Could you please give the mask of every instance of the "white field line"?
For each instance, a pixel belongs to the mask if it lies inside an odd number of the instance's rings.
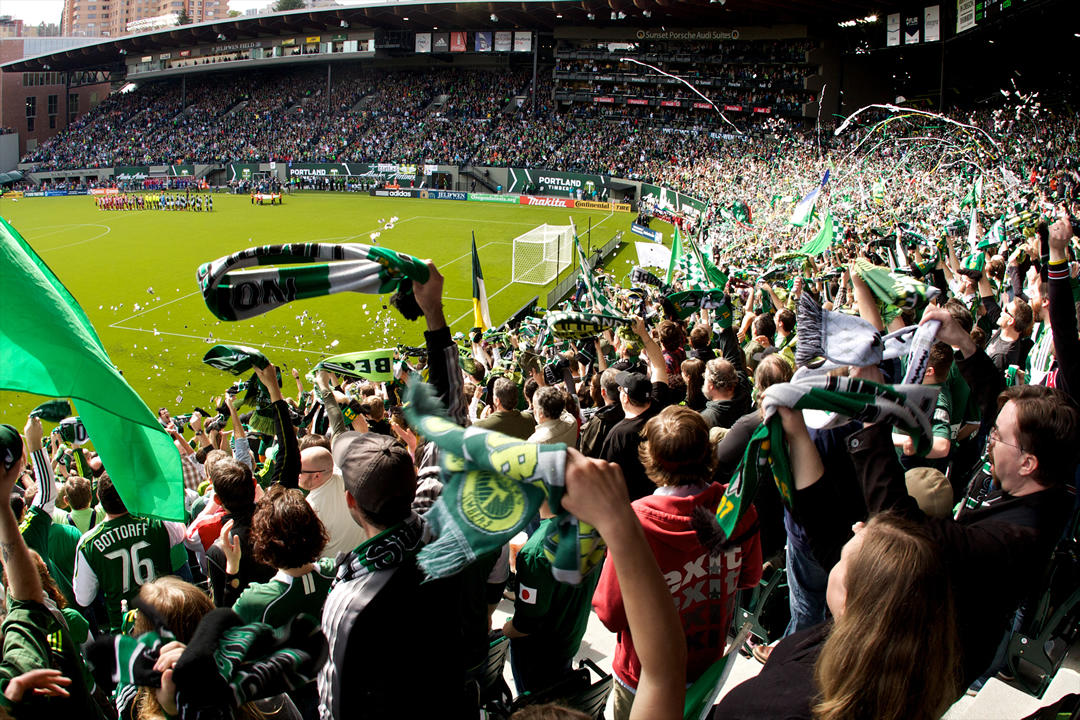
[[[171,304],[185,299],[192,296],[201,293],[197,289],[196,291],[161,304],[148,307],[128,317],[110,324],[110,327],[114,328],[132,319],[164,307]],[[133,329],[131,328],[123,328],[126,329]]]
[[[68,227],[94,227],[105,228],[104,232],[90,238],[49,248],[36,248],[37,252],[48,252],[73,247],[92,242],[110,233],[112,228],[106,225],[85,223],[87,224],[74,224]]]
[[[489,301],[515,283],[511,281],[492,294],[487,297]],[[472,314],[472,311],[468,311],[460,316],[450,323],[451,328],[452,327],[465,318]],[[614,216],[614,212],[612,212],[591,227],[595,228],[598,227],[609,219]],[[471,255],[471,251],[467,254],[464,257]],[[462,258],[458,258],[459,261]]]
[[[112,325],[113,328],[140,332],[152,334],[156,334],[186,338],[204,341],[211,340],[216,344],[220,343],[239,344],[263,348],[320,355],[328,355],[326,351],[315,349],[305,349],[274,345],[239,339],[218,338],[218,337],[209,338],[205,336],[179,333],[149,329]]]

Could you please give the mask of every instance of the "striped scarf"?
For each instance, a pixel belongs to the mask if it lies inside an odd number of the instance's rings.
[[[562,443],[537,444],[475,427],[463,428],[446,419],[445,412],[427,384],[412,381],[406,388],[404,411],[409,425],[437,446],[444,485],[442,494],[423,518],[438,538],[422,548],[416,560],[429,577],[438,578],[453,575],[484,554],[498,550],[534,518],[545,499],[557,518],[557,542],[552,541],[552,574],[557,581],[576,584],[603,560],[605,545],[596,530],[578,520],[560,507],[565,485],[566,446]]]
[[[295,243],[283,245],[271,245],[249,248],[201,265],[197,272],[197,280],[205,301],[212,314],[221,320],[234,321],[251,318],[296,300],[348,291],[375,294],[398,291],[391,301],[407,319],[416,319],[420,312],[411,293],[411,282],[427,282],[429,273],[427,265],[417,258],[385,248],[356,244]],[[260,269],[243,272],[236,271],[252,267]],[[268,267],[281,264],[287,267]]]
[[[925,455],[931,444],[931,420],[939,390],[935,385],[903,385],[889,386],[849,377],[811,376],[787,383],[770,386],[762,396],[761,407],[764,420],[753,433],[742,460],[719,504],[714,519],[700,514],[693,519],[695,528],[706,547],[716,548],[728,538],[756,495],[759,484],[771,478],[776,485],[787,508],[794,507],[794,480],[778,409],[782,407],[800,410],[814,409],[836,413],[838,418],[848,418],[869,423],[882,421],[915,438],[917,453]]]
[[[551,311],[546,316],[547,327],[551,336],[563,340],[575,340],[595,338],[606,330],[621,327],[632,327],[633,320],[625,317],[601,313],[592,313],[565,311]]]

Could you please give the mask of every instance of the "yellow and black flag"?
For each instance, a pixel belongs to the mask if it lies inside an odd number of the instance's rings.
[[[492,327],[485,285],[475,243],[475,234],[473,234],[472,243],[472,293],[474,313],[474,326],[485,330]]]

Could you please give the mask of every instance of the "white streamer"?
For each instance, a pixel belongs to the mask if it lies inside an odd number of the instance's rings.
[[[744,133],[724,115],[711,99],[706,96],[696,89],[691,83],[680,77],[664,71],[652,65],[637,60],[632,58],[622,57],[619,61],[634,63],[651,69],[663,75],[674,79],[682,83],[699,96],[715,109],[722,119],[736,131],[740,136]]]

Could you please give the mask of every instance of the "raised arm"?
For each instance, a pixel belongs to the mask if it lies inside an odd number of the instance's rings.
[[[651,367],[651,383],[667,383],[668,375],[665,361],[660,347],[649,333],[644,318],[637,317],[634,323],[634,331],[642,341],[645,353]]]
[[[452,338],[443,310],[442,296],[444,279],[433,263],[428,260],[429,280],[425,283],[414,283],[413,287],[416,301],[423,313],[427,327],[425,334],[429,365],[429,382],[435,387],[437,395],[447,407],[450,419],[460,425],[465,425],[467,408],[463,395],[463,386],[458,349]]]
[[[271,363],[264,368],[255,370],[256,375],[266,388],[270,396],[276,435],[280,446],[280,451],[275,461],[271,483],[279,483],[288,488],[298,488],[300,465],[299,449],[296,434],[292,427],[288,406],[284,400],[277,378],[276,367]]]
[[[10,503],[11,492],[25,465],[25,457],[20,457],[8,470],[0,466],[0,554],[7,577],[7,590],[12,598],[22,601],[43,602],[44,598],[40,577],[20,530]]]
[[[685,694],[686,647],[683,629],[669,591],[637,517],[631,507],[622,473],[618,465],[586,457],[573,449],[567,449],[566,492],[562,499],[562,506],[581,521],[595,526],[608,546],[620,585],[626,616],[641,665],[641,674],[630,718],[634,720],[676,720],[682,717]]]

